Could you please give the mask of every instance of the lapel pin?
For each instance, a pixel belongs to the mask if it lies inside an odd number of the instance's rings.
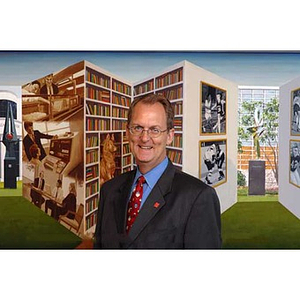
[[[154,205],[155,208],[157,208],[161,205],[160,204],[159,202],[155,202]]]

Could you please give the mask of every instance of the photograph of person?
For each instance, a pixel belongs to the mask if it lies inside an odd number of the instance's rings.
[[[290,142],[290,183],[298,187],[300,187],[300,141],[292,140]]]
[[[207,134],[226,134],[226,91],[219,88],[203,82],[200,82],[200,95],[201,99],[200,104],[200,116],[201,114],[200,123],[200,134],[204,135]]]
[[[295,89],[297,90],[292,91],[291,108],[291,135],[300,135],[300,89]]]
[[[100,191],[99,205],[95,236],[95,248],[117,249],[121,248],[132,249],[198,249],[202,248],[211,249],[221,247],[220,215],[220,204],[215,189],[194,177],[177,169],[167,157],[166,146],[171,144],[174,136],[174,128],[173,124],[174,114],[171,103],[162,95],[155,94],[142,98],[138,98],[132,102],[128,115],[127,132],[130,147],[136,162],[137,168],[132,171],[124,173],[104,183]]]
[[[226,140],[225,139],[221,140],[200,141],[200,179],[206,183],[212,186],[216,186],[225,183],[227,178],[226,177],[227,164],[226,153],[227,149],[226,144]]]

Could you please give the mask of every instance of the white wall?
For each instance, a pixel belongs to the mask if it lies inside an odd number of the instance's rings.
[[[300,188],[297,187],[289,182],[290,162],[290,152],[289,145],[291,139],[300,141],[300,136],[291,136],[291,92],[296,89],[300,88],[300,77],[295,79],[280,87],[279,126],[279,202],[283,205],[296,216],[300,219]]]
[[[215,139],[227,139],[227,182],[216,187],[217,192],[221,203],[221,211],[223,212],[237,202],[237,156],[238,122],[238,85],[218,76],[187,61],[184,61],[185,72],[184,75],[184,108],[183,106],[184,116],[183,128],[184,134],[184,142],[183,147],[184,151],[183,162],[183,171],[199,178],[199,141]],[[226,135],[200,136],[200,80],[209,84],[227,90],[227,96],[226,103],[227,109],[227,122]]]

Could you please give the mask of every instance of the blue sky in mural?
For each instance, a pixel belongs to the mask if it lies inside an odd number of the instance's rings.
[[[144,51],[111,51],[67,51],[49,52],[45,51],[33,52],[30,51],[26,52],[16,51],[18,52],[0,52],[0,85],[21,85],[50,73],[58,71],[72,64],[82,60],[87,60],[104,69],[129,81],[134,82],[148,77],[161,71],[170,66],[183,60],[187,60],[197,65],[222,77],[241,85],[280,86],[293,79],[300,76],[300,52],[223,52],[219,51],[213,52],[186,52],[174,51],[170,52],[154,51],[150,52]]]

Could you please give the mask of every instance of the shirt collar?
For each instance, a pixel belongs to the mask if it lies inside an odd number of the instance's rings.
[[[162,162],[145,174],[143,174],[139,171],[138,167],[136,173],[134,182],[136,183],[137,179],[142,175],[144,176],[149,187],[152,189],[167,167],[168,163],[168,159],[166,156],[165,158]]]

